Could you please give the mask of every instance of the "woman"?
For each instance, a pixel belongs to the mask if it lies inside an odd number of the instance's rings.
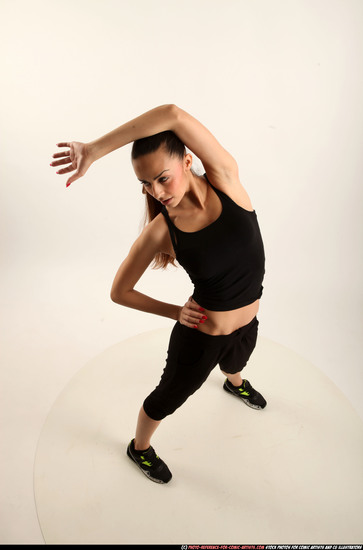
[[[263,245],[256,214],[246,191],[240,182],[236,161],[201,123],[176,105],[166,104],[155,108],[124,124],[102,137],[89,143],[71,142],[58,143],[58,147],[69,147],[69,151],[54,154],[51,166],[69,165],[56,172],[63,175],[76,170],[68,180],[67,186],[83,175],[94,161],[120,147],[134,141],[131,155],[134,171],[146,195],[149,222],[132,246],[128,255],[117,271],[111,290],[111,299],[119,304],[176,320],[170,337],[166,365],[158,385],[145,400],[139,413],[135,437],[128,446],[127,454],[152,481],[166,484],[173,476],[164,461],[158,457],[150,443],[153,434],[163,418],[171,414],[187,400],[205,381],[217,363],[226,377],[223,388],[253,408],[264,409],[267,401],[240,375],[256,344],[258,325],[257,314],[262,293],[265,261]],[[176,259],[184,267],[194,284],[194,293],[183,306],[160,302],[133,289],[152,261],[158,267],[165,267]],[[205,171],[204,176],[198,176],[192,169],[192,154],[186,153],[185,145],[202,161]]]

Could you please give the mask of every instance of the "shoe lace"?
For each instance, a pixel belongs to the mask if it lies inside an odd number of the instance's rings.
[[[153,448],[151,447],[147,452],[147,457],[146,455],[145,457],[146,453],[140,456],[142,463],[143,464],[149,467],[152,467],[155,461],[159,460],[159,458],[156,454]]]
[[[248,397],[250,396],[250,388],[247,386],[250,386],[246,384],[247,380],[243,380],[242,385],[239,389],[240,394]]]

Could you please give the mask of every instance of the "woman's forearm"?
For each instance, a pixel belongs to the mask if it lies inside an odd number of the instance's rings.
[[[179,320],[179,315],[182,308],[179,306],[156,300],[135,290],[130,290],[119,297],[111,293],[111,300],[121,305],[142,311],[170,318],[175,320]]]
[[[133,119],[123,124],[117,128],[101,137],[88,143],[89,151],[94,161],[109,153],[125,145],[138,139],[152,135],[167,130],[172,130],[176,119],[178,108],[173,104],[165,104],[152,109]]]

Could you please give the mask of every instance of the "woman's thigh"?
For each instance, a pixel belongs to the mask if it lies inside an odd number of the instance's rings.
[[[200,333],[196,333],[196,329],[191,329],[178,323],[173,329],[169,343],[166,364],[161,378],[160,383],[168,386],[177,384],[183,387],[198,388],[203,383],[217,363],[217,359],[218,355],[212,346],[208,346],[207,343]]]
[[[165,367],[159,383],[155,389],[146,399],[144,405],[145,410],[148,414],[147,407],[153,415],[149,415],[157,420],[171,413],[185,402],[187,398],[200,388],[218,362],[218,353],[213,347],[207,345],[207,341],[199,334],[192,333],[194,329],[190,329],[177,322],[172,331],[169,343]]]
[[[257,340],[259,320],[255,317],[249,324],[234,332],[234,340],[231,340],[231,345],[228,347],[220,358],[219,363],[221,370],[226,373],[233,374],[241,371],[246,365],[256,345]]]

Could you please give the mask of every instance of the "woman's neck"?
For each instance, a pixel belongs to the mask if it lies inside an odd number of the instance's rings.
[[[189,180],[187,185],[187,189],[183,198],[179,206],[184,210],[186,209],[193,208],[204,210],[206,203],[207,196],[208,192],[208,184],[206,180],[203,176],[199,176],[189,171]]]

